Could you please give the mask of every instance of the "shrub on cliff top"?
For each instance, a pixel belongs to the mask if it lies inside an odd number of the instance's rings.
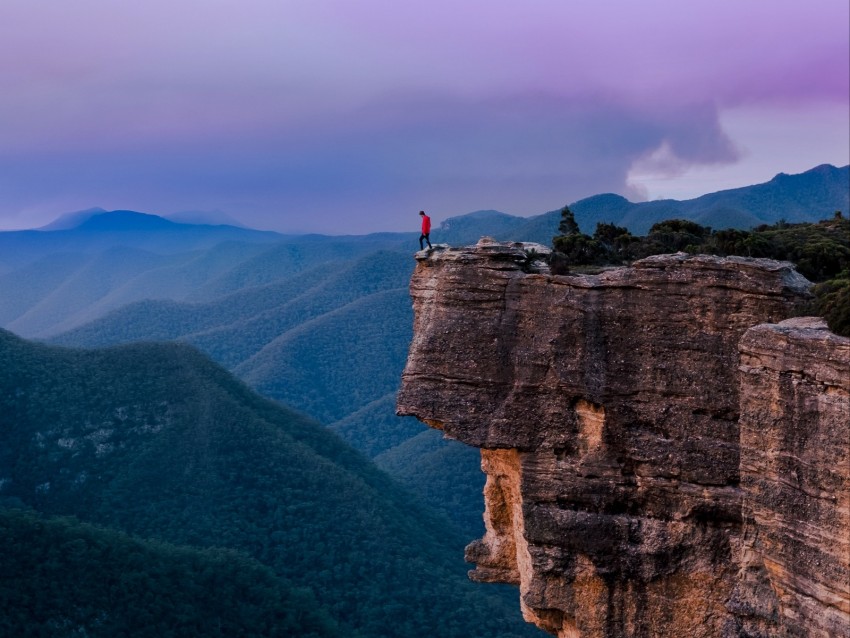
[[[850,337],[850,271],[845,277],[830,280],[817,285],[814,289],[815,299],[812,305],[813,314],[824,317],[832,332],[844,336]]]

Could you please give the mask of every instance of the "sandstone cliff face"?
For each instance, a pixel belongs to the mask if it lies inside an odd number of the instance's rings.
[[[740,626],[753,634],[821,637],[850,636],[850,340],[830,333],[822,319],[792,319],[776,325],[758,325],[747,332],[741,342],[741,478],[744,524],[741,580],[729,607],[741,617]]]
[[[788,439],[774,419],[751,414],[758,402],[746,400],[747,423],[769,423],[778,431],[767,434],[754,424],[752,435],[769,448],[761,455],[742,453],[741,400],[751,387],[740,382],[738,341],[752,325],[782,321],[807,294],[808,283],[787,265],[771,261],[677,255],[658,256],[594,276],[531,275],[522,246],[481,241],[477,247],[422,254],[411,284],[415,315],[414,336],[398,399],[398,413],[416,416],[451,437],[481,448],[485,473],[485,537],[466,548],[475,580],[517,583],[524,617],[557,636],[680,636],[785,635],[789,614],[802,623],[825,604],[836,610],[825,628],[846,622],[847,591],[835,580],[848,570],[839,545],[813,551],[808,561],[832,561],[840,566],[825,581],[817,570],[796,574],[797,549],[788,550],[784,541],[799,538],[790,518],[779,520],[773,514],[779,506],[790,507],[784,481],[769,484],[747,500],[750,483],[800,450],[778,453],[770,442]],[[816,502],[802,545],[809,547],[847,531],[846,471],[830,475],[800,489]],[[751,391],[761,397],[771,383],[768,350],[760,350],[747,375],[760,380]],[[835,423],[847,422],[847,391],[830,385]],[[834,441],[834,461],[847,463],[847,446]],[[818,473],[810,464],[816,449],[801,458],[802,470]],[[779,389],[767,404],[781,410]],[[832,532],[823,533],[819,524],[828,517]],[[839,429],[837,425],[822,435],[828,439]]]

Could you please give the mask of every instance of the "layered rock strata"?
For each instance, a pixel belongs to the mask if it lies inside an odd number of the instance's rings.
[[[785,262],[678,255],[653,257],[596,275],[554,276],[539,271],[530,247],[482,241],[476,247],[419,254],[411,286],[415,314],[414,335],[398,398],[398,414],[414,415],[449,436],[482,449],[482,469],[488,474],[485,490],[485,537],[466,548],[474,580],[517,583],[525,619],[560,637],[744,635],[749,628],[777,631],[782,595],[771,610],[758,607],[764,583],[788,567],[789,557],[775,546],[790,532],[778,524],[770,536],[752,536],[775,497],[745,502],[742,475],[738,341],[751,326],[784,320],[808,294],[808,283]]]

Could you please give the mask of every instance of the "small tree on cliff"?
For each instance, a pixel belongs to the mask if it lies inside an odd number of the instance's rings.
[[[571,210],[565,205],[561,210],[561,218],[558,229],[560,235],[572,235],[581,233],[579,227]]]

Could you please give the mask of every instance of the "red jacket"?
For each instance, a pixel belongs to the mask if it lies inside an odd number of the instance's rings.
[[[431,226],[431,222],[430,217],[426,215],[422,215],[422,234],[426,234],[426,235],[430,233]]]

